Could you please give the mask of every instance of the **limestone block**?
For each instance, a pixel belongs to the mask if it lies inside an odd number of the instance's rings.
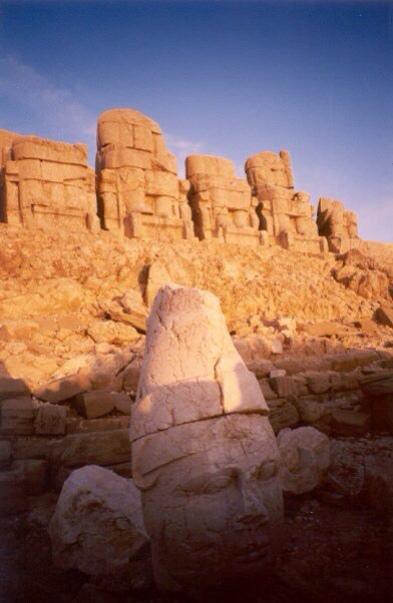
[[[146,194],[151,195],[160,196],[164,195],[176,199],[178,195],[178,179],[174,174],[167,172],[163,172],[151,170],[146,170],[145,173]]]
[[[23,473],[19,467],[16,467],[9,471],[0,472],[0,516],[11,515],[26,510],[27,502],[25,490],[24,477]]]
[[[123,376],[123,388],[128,392],[136,392],[140,374],[142,360],[138,358],[136,358],[128,365],[124,371]]]
[[[37,159],[70,164],[83,165],[87,165],[87,146],[82,144],[72,144],[49,140],[32,136],[30,137],[21,137],[17,140],[13,142],[13,156],[15,160],[26,159]]]
[[[0,471],[6,470],[10,467],[12,456],[12,449],[11,444],[9,441],[5,440],[0,440]]]
[[[149,152],[135,149],[125,148],[106,149],[105,154],[99,154],[99,163],[102,169],[115,169],[123,167],[139,168],[144,169],[150,169],[151,165],[151,157]]]
[[[129,461],[130,455],[130,444],[127,429],[117,429],[113,430],[91,433],[81,433],[68,435],[55,445],[51,451],[51,457],[56,466],[75,467],[91,464],[103,465],[103,466],[116,464]]]
[[[330,378],[329,374],[325,373],[311,372],[307,372],[307,385],[311,392],[317,394],[324,393],[330,390],[331,385]]]
[[[316,487],[322,482],[329,467],[330,461],[330,446],[328,437],[312,427],[300,427],[294,430],[286,429],[282,430],[279,434],[277,440],[281,456],[280,478],[284,491],[296,494],[301,494],[312,491]]]
[[[226,178],[234,178],[235,176],[233,164],[231,161],[225,158],[221,157],[206,155],[191,155],[186,158],[186,178],[190,179],[194,176],[200,174],[205,174],[213,176],[222,176]]]
[[[16,379],[9,377],[0,377],[0,401],[3,400],[22,396],[23,397],[30,393],[28,387],[25,382],[21,379]]]
[[[288,376],[278,376],[276,377],[272,377],[269,381],[272,388],[277,394],[281,398],[288,398],[295,397],[297,394],[296,388],[296,384],[293,378]]]
[[[41,161],[38,159],[22,159],[16,162],[11,162],[17,166],[17,171],[19,175],[20,179],[29,180],[42,180],[42,172]],[[7,165],[7,172],[8,170],[8,163]]]
[[[25,435],[32,434],[34,430],[34,405],[33,400],[29,397],[22,397],[13,399],[5,400],[1,403],[0,413],[1,419],[1,433],[6,434]]]
[[[49,526],[49,534],[51,539],[54,564],[63,569],[76,569],[92,576],[114,575],[131,569],[133,563],[148,546],[143,520],[139,493],[132,481],[115,475],[112,471],[95,466],[87,466],[73,472],[64,483],[54,514]]]
[[[47,403],[40,406],[37,411],[34,426],[35,433],[41,435],[64,435],[66,431],[66,424],[67,408],[62,406]]]
[[[331,425],[333,435],[342,436],[362,436],[369,432],[371,423],[370,416],[368,413],[337,409],[332,412]]]
[[[24,490],[27,495],[36,496],[43,494],[47,488],[48,484],[48,462],[43,459],[30,459],[28,460],[15,460],[12,466],[12,470],[15,470],[20,473],[23,477]]]
[[[390,523],[393,510],[393,481],[392,458],[387,455],[383,456],[379,455],[376,459],[372,455],[368,455],[365,460],[364,490],[363,493],[365,499],[368,504],[388,519],[389,524]]]
[[[80,414],[86,418],[91,419],[107,415],[115,408],[115,401],[114,397],[117,394],[113,394],[109,391],[103,390],[98,390],[77,395],[75,399],[74,406]]]
[[[41,178],[46,181],[51,182],[57,182],[62,183],[66,180],[74,180],[87,178],[87,166],[45,161],[41,161]]]
[[[53,380],[38,389],[34,391],[35,396],[40,399],[48,402],[52,404],[59,404],[71,398],[90,389],[91,383],[88,375],[84,371],[79,371],[78,373],[61,378]]]
[[[134,125],[134,148],[148,151],[153,152],[154,149],[153,134],[150,128],[142,125]]]
[[[269,420],[275,434],[278,434],[283,428],[294,427],[298,424],[300,419],[298,411],[295,404],[286,400],[280,401],[276,404],[272,399],[269,403],[270,408],[269,415]]]

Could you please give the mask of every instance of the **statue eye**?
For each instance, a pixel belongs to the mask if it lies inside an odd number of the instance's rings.
[[[192,478],[177,488],[181,493],[198,495],[207,494],[214,494],[227,488],[233,481],[235,476],[233,471],[226,471],[222,473],[200,475]]]
[[[276,461],[268,461],[258,467],[254,472],[254,476],[258,479],[266,481],[276,476],[278,472],[278,466]]]

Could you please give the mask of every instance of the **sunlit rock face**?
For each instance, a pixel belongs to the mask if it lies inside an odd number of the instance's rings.
[[[132,411],[131,431],[134,481],[141,490],[145,524],[152,543],[154,571],[157,583],[162,589],[191,591],[258,574],[270,563],[279,537],[279,527],[283,514],[282,494],[279,479],[279,453],[275,437],[267,417],[267,407],[255,377],[246,367],[232,343],[217,298],[208,292],[170,285],[163,287],[157,294],[148,323],[147,344],[136,403]]]

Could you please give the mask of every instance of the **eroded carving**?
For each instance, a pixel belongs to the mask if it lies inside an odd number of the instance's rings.
[[[259,221],[255,211],[255,204],[251,196],[251,191],[246,181],[236,177],[233,164],[230,160],[220,157],[205,155],[193,155],[186,158],[186,175],[191,184],[189,196],[197,236],[201,239],[217,238],[229,243],[256,244],[260,242]]]
[[[278,541],[279,527],[283,514],[282,495],[279,477],[279,454],[276,440],[267,416],[268,409],[255,377],[246,367],[232,343],[217,298],[209,292],[168,285],[158,291],[148,322],[146,349],[138,389],[137,400],[132,410],[131,431],[134,481],[141,490],[146,528],[152,542],[154,571],[157,582],[162,589],[192,591],[259,573],[270,560]]]
[[[345,253],[352,249],[360,247],[360,240],[358,234],[357,214],[354,212],[346,210],[342,202],[334,199],[321,197],[318,204],[317,223],[319,234],[327,238],[329,246],[329,250],[336,253]]]
[[[184,182],[178,180],[175,157],[166,148],[161,130],[158,124],[141,113],[132,109],[112,109],[102,113],[98,119],[97,142],[98,151],[96,160],[98,205],[101,225],[108,230],[117,230],[129,237],[145,239],[152,238],[170,240],[193,237],[193,226],[190,214],[184,204]]]

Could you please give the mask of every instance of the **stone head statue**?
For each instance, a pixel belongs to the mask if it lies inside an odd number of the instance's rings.
[[[134,481],[141,491],[146,529],[151,539],[155,577],[159,587],[168,590],[183,590],[189,592],[260,573],[269,563],[277,542],[283,511],[282,495],[279,477],[279,453],[275,437],[267,417],[267,407],[254,375],[248,371],[232,343],[217,298],[206,291],[169,285],[159,289],[149,318],[145,356],[142,368],[136,403],[132,411],[131,431]]]

